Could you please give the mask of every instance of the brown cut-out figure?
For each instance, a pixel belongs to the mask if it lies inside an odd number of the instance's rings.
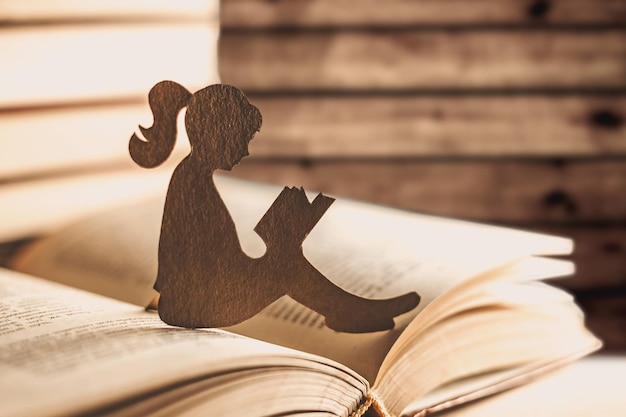
[[[171,152],[175,143],[177,114],[186,106],[185,124],[191,146],[191,153],[182,160],[173,173],[166,197],[158,253],[158,272],[155,288],[160,294],[158,309],[161,319],[168,324],[190,328],[231,326],[248,319],[285,294],[323,315],[327,326],[338,331],[351,332],[369,332],[394,328],[393,318],[416,307],[420,298],[415,292],[387,300],[370,300],[348,293],[332,283],[304,258],[301,242],[334,200],[320,194],[311,204],[301,189],[285,188],[255,228],[266,244],[266,252],[261,258],[250,258],[241,248],[233,221],[213,181],[213,174],[217,169],[230,170],[248,153],[248,143],[261,126],[261,114],[237,88],[225,85],[212,85],[192,94],[176,82],[164,81],[155,85],[149,93],[149,102],[155,121],[151,128],[140,128],[146,140],[133,135],[128,146],[133,160],[143,167],[154,167],[165,161]]]

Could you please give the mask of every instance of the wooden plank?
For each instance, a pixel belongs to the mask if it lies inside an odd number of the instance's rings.
[[[539,22],[553,24],[589,24],[622,23],[626,22],[626,3],[621,0],[475,0],[469,2],[462,0],[423,0],[417,1],[395,0],[221,0],[221,20],[225,28],[236,27],[256,28],[289,27],[326,27],[436,25],[519,25]]]
[[[247,92],[284,90],[291,91],[329,90],[335,91],[376,90],[389,91],[459,89],[496,89],[513,90],[536,89],[556,90],[563,89],[609,89],[626,87],[626,32],[621,30],[576,31],[572,30],[537,30],[527,31],[483,30],[429,31],[358,31],[344,31],[224,33],[220,38],[219,59],[220,73],[224,82],[236,85]]]
[[[595,227],[575,225],[567,227],[546,227],[530,228],[543,232],[572,238],[576,244],[572,258],[576,265],[576,273],[570,277],[556,279],[551,282],[561,287],[575,291],[587,291],[602,288],[626,288],[626,226],[601,226]]]
[[[467,157],[537,156],[582,157],[612,155],[626,155],[626,96],[569,96],[565,97],[533,96],[411,96],[319,97],[301,96],[281,97],[250,96],[250,101],[260,108],[264,119],[262,129],[251,143],[250,150],[252,155],[258,156],[343,158],[358,157]]]
[[[626,162],[622,160],[603,160],[553,164],[536,160],[522,161],[452,161],[383,160],[371,161],[345,160],[326,160],[298,162],[294,160],[265,160],[249,158],[233,170],[232,175],[245,178],[282,185],[301,186],[311,190],[320,190],[329,194],[368,201],[446,216],[506,223],[570,222],[626,222]]]
[[[626,349],[626,294],[623,289],[621,291],[617,291],[613,294],[608,294],[604,296],[581,296],[577,297],[577,301],[585,312],[586,318],[586,324],[604,343],[604,350],[621,350]]]

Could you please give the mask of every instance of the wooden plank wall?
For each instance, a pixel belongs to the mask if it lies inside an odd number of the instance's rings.
[[[620,0],[309,0],[221,0],[220,78],[243,89],[264,114],[263,130],[251,144],[251,156],[232,174],[287,185],[299,185],[333,194],[432,213],[539,230],[575,237],[578,275],[557,282],[573,292],[590,315],[589,322],[610,347],[626,347],[626,107],[626,1]]]

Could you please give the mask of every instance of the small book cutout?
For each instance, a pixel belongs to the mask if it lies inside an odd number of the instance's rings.
[[[159,242],[158,271],[155,288],[160,294],[158,310],[161,320],[171,325],[190,328],[223,327],[237,324],[250,318],[285,294],[324,316],[326,326],[337,331],[359,333],[387,330],[394,327],[393,318],[416,307],[421,299],[415,292],[389,299],[379,300],[366,299],[345,291],[331,282],[308,261],[302,252],[302,242],[335,200],[320,194],[310,203],[303,189],[285,187],[254,229],[266,244],[266,252],[261,258],[251,258],[242,250],[233,221],[213,181],[213,174],[217,169],[230,170],[248,153],[248,144],[261,126],[262,118],[258,109],[250,103],[241,91],[229,85],[211,85],[192,94],[174,81],[162,81],[154,86],[149,93],[149,102],[154,118],[153,127],[140,129],[145,139],[133,134],[128,148],[135,163],[147,168],[158,166],[168,158],[174,147],[176,136],[176,121],[180,110],[186,107],[185,124],[191,146],[191,153],[181,161],[173,173],[167,193]]]

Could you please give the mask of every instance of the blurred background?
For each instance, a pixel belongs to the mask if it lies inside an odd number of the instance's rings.
[[[251,156],[232,172],[234,176],[285,185],[297,185],[331,194],[418,211],[563,235],[575,238],[577,275],[555,282],[571,291],[588,315],[588,324],[605,342],[607,349],[626,349],[626,0],[288,0],[156,1],[0,0],[0,217],[2,221],[0,260],[6,265],[19,246],[46,230],[36,226],[43,213],[24,214],[35,198],[15,200],[18,190],[80,173],[83,179],[111,169],[131,169],[126,142],[138,123],[149,126],[152,120],[145,100],[152,85],[163,79],[174,79],[192,90],[218,80],[241,88],[263,113],[263,128],[250,145]],[[46,198],[34,187],[38,210],[48,212],[58,203],[52,193]],[[68,208],[60,204],[54,221],[69,219]],[[83,196],[81,209],[96,207]]]
[[[222,82],[238,85],[263,112],[264,126],[251,145],[251,155],[232,174],[280,184],[299,185],[333,194],[419,211],[558,234],[575,238],[577,275],[556,282],[573,292],[587,313],[589,326],[601,335],[608,349],[626,346],[626,0],[339,0],[222,0],[218,65]]]

